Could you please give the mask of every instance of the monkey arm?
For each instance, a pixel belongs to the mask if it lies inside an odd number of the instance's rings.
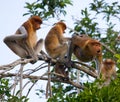
[[[68,52],[67,57],[69,61],[71,61],[71,57],[73,52],[73,50],[75,46],[76,40],[77,40],[78,43],[78,39],[75,39],[77,36],[78,35],[73,35],[75,36],[71,36],[73,37],[69,39],[68,37],[69,41],[68,48]]]
[[[60,39],[60,44],[62,45],[66,43],[70,43],[71,42],[71,38],[62,38],[64,39]]]
[[[27,34],[17,34],[9,36],[8,36],[4,38],[4,42],[14,41],[21,40],[27,38]]]
[[[96,59],[95,57],[96,68],[98,72],[98,79],[99,77],[101,72],[102,64],[102,53],[99,57],[98,55]]]
[[[62,40],[66,42],[68,41],[71,41],[71,38],[70,37],[66,37]]]
[[[24,26],[21,26],[18,30],[22,33],[20,34],[24,34],[28,35],[26,30]]]
[[[5,43],[11,41],[16,41],[24,39],[26,39],[28,36],[26,29],[22,26],[17,30],[18,32],[19,30],[20,34],[16,34],[5,37],[4,40]]]
[[[33,47],[29,45],[31,45],[32,44],[28,44],[24,39],[24,45],[30,56],[31,57],[35,57],[35,52]],[[22,26],[18,29],[21,34],[18,35],[24,35],[23,39],[24,38],[27,38],[28,36],[28,35],[27,31],[24,26]]]
[[[71,57],[73,52],[74,46],[73,42],[71,40],[68,45],[68,50],[67,57],[69,61],[71,61]]]

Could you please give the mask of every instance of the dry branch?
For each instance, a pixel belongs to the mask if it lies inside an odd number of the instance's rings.
[[[51,78],[51,81],[54,82],[60,82],[73,85],[75,87],[82,89],[84,89],[84,87],[79,84],[76,83],[70,80],[60,80],[56,78]],[[33,80],[48,80],[48,78],[41,76],[43,77],[39,76],[35,76],[31,75],[23,74],[23,79],[27,79],[26,78]],[[18,74],[14,73],[5,73],[7,74],[4,73],[0,75],[0,78],[9,77],[13,77],[17,75]],[[20,75],[21,74],[18,75],[19,77]]]
[[[110,52],[113,54],[116,54],[116,52],[111,49],[106,45],[103,43],[101,43],[103,47],[104,47]]]
[[[33,61],[33,59],[19,59],[9,64],[4,65],[0,66],[0,70],[12,69],[16,66],[20,64],[26,64],[30,62],[31,61]]]
[[[73,61],[73,62],[84,66],[88,68],[94,72],[95,72],[95,68],[92,67],[87,65],[87,64],[84,63],[80,61],[79,62],[77,61]]]
[[[82,71],[95,78],[97,77],[96,72],[95,74],[95,69],[81,62],[72,61],[72,67],[74,68]],[[31,61],[33,61],[33,59],[19,59],[9,64],[0,66],[0,70],[6,70],[9,69],[7,68],[12,69],[16,66],[20,64],[26,64],[30,62]],[[58,61],[54,59],[51,59],[48,57],[47,56],[43,58],[44,57],[39,56],[39,60],[43,60],[47,62],[54,63],[54,64]],[[89,68],[83,68],[76,64],[74,63],[78,63],[87,67]],[[30,73],[35,72],[34,70]],[[0,73],[1,75],[0,76],[4,73]]]
[[[12,69],[16,66],[20,64],[26,64],[34,60],[35,59],[30,58],[32,59],[25,59],[21,58],[23,59],[19,59],[9,64],[4,65],[0,66],[0,70]],[[40,55],[41,56],[38,56],[40,61],[41,60],[42,60],[46,62],[56,63],[57,61],[58,60],[52,59],[50,58],[46,56],[47,57],[44,57]]]
[[[45,74],[41,76],[38,76],[30,75],[40,70],[41,69],[46,67],[47,69],[46,65],[43,65],[49,63],[50,63],[49,66],[50,67],[50,65],[54,65],[57,61],[59,62],[61,62],[57,60],[49,58],[43,51],[42,53],[44,54],[41,54],[46,56],[37,56],[40,58],[38,59],[44,61],[47,63],[42,64],[38,67],[36,68],[23,71],[25,73],[20,72],[22,73],[16,72],[18,73],[14,73],[8,72],[18,65],[22,64],[24,65],[34,60],[32,59],[19,59],[9,64],[0,66],[0,70],[5,70],[2,72],[0,72],[0,78],[9,77],[15,77],[16,81],[13,83],[12,88],[14,88],[14,90],[19,81],[21,84],[20,88],[21,90],[21,94],[23,89],[22,86],[22,79],[28,79],[35,80],[37,82],[39,80],[44,80],[48,81],[48,90],[50,91],[46,92],[51,94],[50,97],[52,94],[51,88],[50,81],[53,82],[59,82],[73,85],[75,87],[80,89],[84,89],[84,86],[82,86],[78,83],[71,80],[72,79],[64,80],[60,80],[60,79],[55,77],[51,77],[51,74],[53,74],[56,76],[62,77],[62,79],[65,79],[65,77],[56,73],[52,73],[50,72],[50,68],[49,69],[49,72],[46,74],[45,72]],[[80,70],[95,78],[97,77],[97,74],[95,73],[95,69],[81,62],[71,61],[72,67],[73,68]],[[35,84],[35,82],[30,88],[27,94],[27,97],[29,93],[32,88]],[[88,68],[86,68],[80,67],[78,64],[82,65],[86,67]],[[67,62],[62,62],[60,63],[64,63],[64,65],[66,65],[65,63]],[[46,76],[44,75],[48,75],[48,77],[43,77]],[[21,79],[18,79],[19,78]]]
[[[74,63],[72,64],[73,68],[74,68],[82,71],[95,78],[97,78],[98,75],[94,72],[86,68],[81,67],[78,65]]]

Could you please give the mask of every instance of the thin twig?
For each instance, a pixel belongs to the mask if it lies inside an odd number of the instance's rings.
[[[51,78],[50,67],[50,63],[48,63],[48,82],[46,88],[46,98],[48,98],[48,94],[51,98],[52,96],[51,83]]]
[[[80,79],[80,70],[77,69],[76,71],[77,73],[77,82],[79,85]],[[81,93],[80,92],[80,89],[78,87],[77,89],[77,94]]]
[[[111,49],[106,45],[103,43],[101,43],[103,47],[104,47],[110,52],[113,54],[116,54],[116,52]]]
[[[13,84],[10,88],[12,91],[12,88],[14,88],[13,91],[13,96],[15,93],[16,85],[17,85],[19,81],[18,76],[19,76],[19,72],[18,72],[15,77],[14,79],[14,83]],[[20,71],[20,70],[19,69],[19,71]]]
[[[29,94],[34,85],[36,84],[38,80],[36,80],[29,89],[26,95],[27,98]]]
[[[22,90],[28,85],[31,81],[30,81],[26,82],[27,83],[23,86]]]
[[[20,99],[22,97],[22,93],[23,81],[23,69],[25,64],[21,64],[20,73]]]

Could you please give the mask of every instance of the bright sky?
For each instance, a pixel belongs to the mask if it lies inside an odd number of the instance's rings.
[[[8,35],[14,34],[16,30],[23,22],[27,20],[29,16],[25,16],[23,17],[22,15],[27,12],[27,9],[24,8],[25,4],[26,1],[28,2],[32,2],[36,0],[12,0],[11,1],[5,0],[1,0],[0,5],[0,9],[1,17],[0,22],[1,26],[0,27],[1,27],[0,32],[0,57],[1,55],[0,61],[0,65],[7,64],[8,64],[18,59],[19,57],[12,52],[3,42],[4,37]],[[89,2],[93,0],[73,0],[74,2],[74,6],[72,7],[70,6],[66,9],[68,9],[68,15],[63,19],[66,19],[66,24],[70,26],[69,27],[73,28],[72,23],[73,25],[72,19],[72,15],[76,17],[77,18],[80,14],[80,12],[81,8],[85,8],[89,3]],[[34,88],[30,95],[29,94],[30,100],[29,102],[39,102],[37,101],[42,102],[40,101],[41,99],[36,96],[34,90],[35,89],[38,87]],[[38,31],[39,36],[38,34],[39,39],[40,38],[44,38],[46,35],[48,31],[51,27],[46,28],[44,27],[42,28]],[[45,102],[46,101],[42,99],[42,101],[43,102]],[[40,87],[41,85],[35,85]],[[44,86],[46,86],[47,85],[42,85]],[[31,66],[32,68],[32,65]]]

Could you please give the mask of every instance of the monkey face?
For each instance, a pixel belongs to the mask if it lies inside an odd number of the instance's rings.
[[[107,59],[102,63],[106,66],[106,70],[108,70],[112,69],[112,66],[116,64],[115,63],[112,59]]]
[[[38,16],[32,16],[30,20],[32,23],[34,30],[36,30],[40,29],[40,25],[42,24],[42,21],[40,17]]]
[[[41,29],[40,28],[40,24],[37,22],[35,22],[34,26],[35,30]]]
[[[90,51],[93,56],[100,55],[102,53],[101,44],[98,42],[97,42],[93,41],[95,42],[90,42],[88,45]]]

